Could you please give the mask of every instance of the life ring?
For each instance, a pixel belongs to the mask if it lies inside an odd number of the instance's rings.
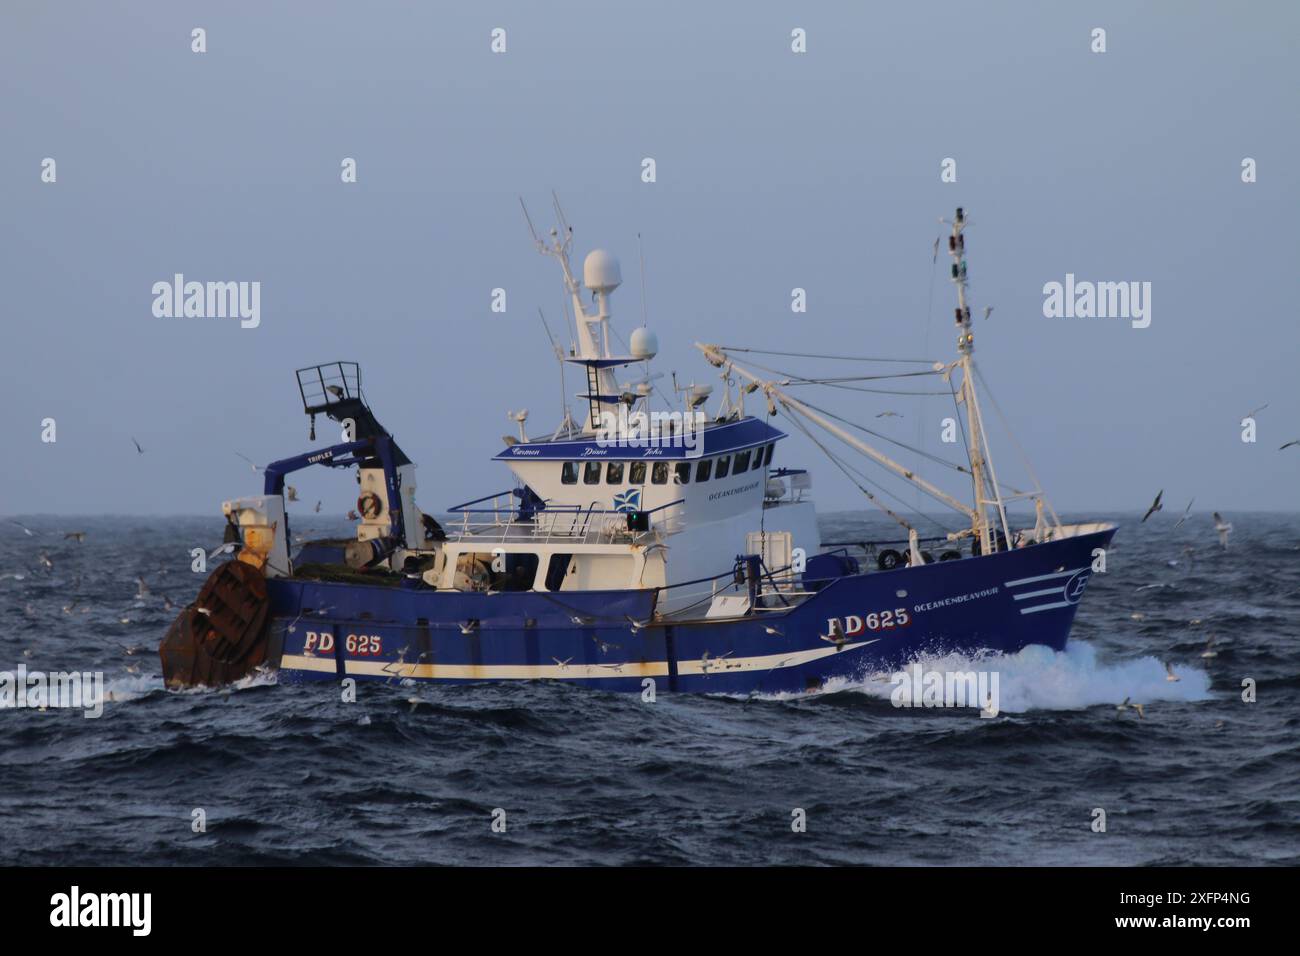
[[[877,560],[878,568],[882,571],[887,571],[894,570],[902,564],[903,560],[902,556],[898,551],[891,549],[887,549],[880,552]]]
[[[359,497],[357,501],[357,510],[362,517],[368,519],[373,519],[377,518],[382,514],[383,508],[382,502],[378,495],[372,492],[367,492]]]

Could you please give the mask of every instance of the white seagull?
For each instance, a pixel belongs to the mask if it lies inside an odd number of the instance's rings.
[[[1122,703],[1117,706],[1117,712],[1121,713],[1128,709],[1135,709],[1138,713],[1140,719],[1144,719],[1144,707],[1141,703],[1130,704],[1130,698],[1126,697]]]
[[[1228,536],[1232,532],[1233,528],[1232,524],[1225,521],[1217,511],[1213,513],[1215,525],[1215,529],[1218,534],[1221,547],[1226,550],[1228,546]]]
[[[216,557],[228,553],[232,553],[241,546],[235,542],[227,542],[216,548],[207,555],[207,560],[211,561]]]

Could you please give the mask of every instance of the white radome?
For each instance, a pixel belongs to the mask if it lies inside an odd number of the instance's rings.
[[[594,292],[611,292],[621,284],[621,270],[617,258],[607,251],[598,249],[590,252],[584,260],[583,273],[584,286]]]
[[[658,352],[658,339],[654,332],[643,326],[633,330],[630,337],[630,351],[632,355],[640,359],[652,359]]]

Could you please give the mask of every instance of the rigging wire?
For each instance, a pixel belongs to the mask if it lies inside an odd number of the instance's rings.
[[[831,381],[802,380],[800,381],[792,381],[782,387],[793,387],[803,385],[820,385],[852,391],[866,393],[921,397],[930,396],[943,396],[949,394],[947,390],[922,391],[874,388],[846,385]]]
[[[797,413],[797,409],[793,408],[781,401],[781,407],[788,418],[829,458],[842,470],[849,469],[885,494],[897,501],[924,520],[932,522],[948,533],[948,529],[935,519],[909,505],[895,494],[877,482],[869,478],[859,470],[843,462],[821,442],[814,437],[800,418],[796,418],[791,413]],[[947,507],[952,507],[925,488],[917,487]],[[883,509],[907,528],[912,530],[910,525],[887,510]],[[857,486],[875,503],[874,498],[854,480]]]
[[[942,369],[929,368],[915,371],[856,376],[847,376],[828,378],[813,378],[766,365],[750,360],[747,365],[772,373],[786,379],[817,383],[826,382],[838,382],[884,380],[913,377],[942,375]],[[721,346],[717,348],[724,351]]]
[[[827,456],[845,475],[872,503],[908,531],[913,530],[906,520],[896,514],[876,499],[876,497],[854,478],[847,466],[822,443],[815,438],[803,423],[787,411],[784,415],[792,422]]]
[[[794,357],[834,360],[911,364],[922,364],[931,365],[935,363],[933,359],[909,359],[899,358],[832,355],[769,350],[721,345],[713,346],[719,350]]]
[[[1000,406],[978,367],[971,363],[983,389],[988,396],[1007,434],[1019,453],[1029,476],[1034,483],[1035,489],[1039,497],[1043,500],[1057,525],[1060,526],[1060,521],[1050,501],[1047,497],[1026,452],[1020,444]]]
[[[836,414],[800,398],[801,403],[818,412],[875,437],[926,458],[938,464],[944,465],[962,473],[969,473],[965,467],[942,458],[873,430]]]

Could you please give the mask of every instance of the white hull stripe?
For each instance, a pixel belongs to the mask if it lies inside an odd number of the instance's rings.
[[[1087,568],[1078,568],[1054,573],[1006,582],[1005,587],[1016,587],[1016,586],[1050,580],[1058,578],[1067,577],[1086,569]]]
[[[553,679],[595,679],[621,677],[666,677],[670,674],[667,662],[627,662],[619,664],[590,664],[558,663],[529,665],[407,664],[349,659],[344,662],[347,675],[423,679],[500,680]],[[678,661],[679,676],[774,670],[799,665],[876,643],[879,639],[847,644],[838,649],[833,645],[807,650],[740,658],[724,657]],[[280,665],[282,669],[333,674],[337,671],[333,658],[284,654]]]
[[[1055,587],[1013,595],[1014,599],[1018,601],[1049,595],[1058,595],[1063,594],[1063,584]]]
[[[705,660],[678,660],[678,675],[714,674],[741,671],[772,670],[799,665],[824,658],[845,651],[857,649],[875,643],[880,639],[844,644],[839,648],[828,643],[827,647],[787,653],[741,658],[722,657]]]
[[[1066,601],[1057,602],[1030,607],[1020,609],[1020,614],[1023,615],[1053,609],[1073,606],[1072,602]]]

